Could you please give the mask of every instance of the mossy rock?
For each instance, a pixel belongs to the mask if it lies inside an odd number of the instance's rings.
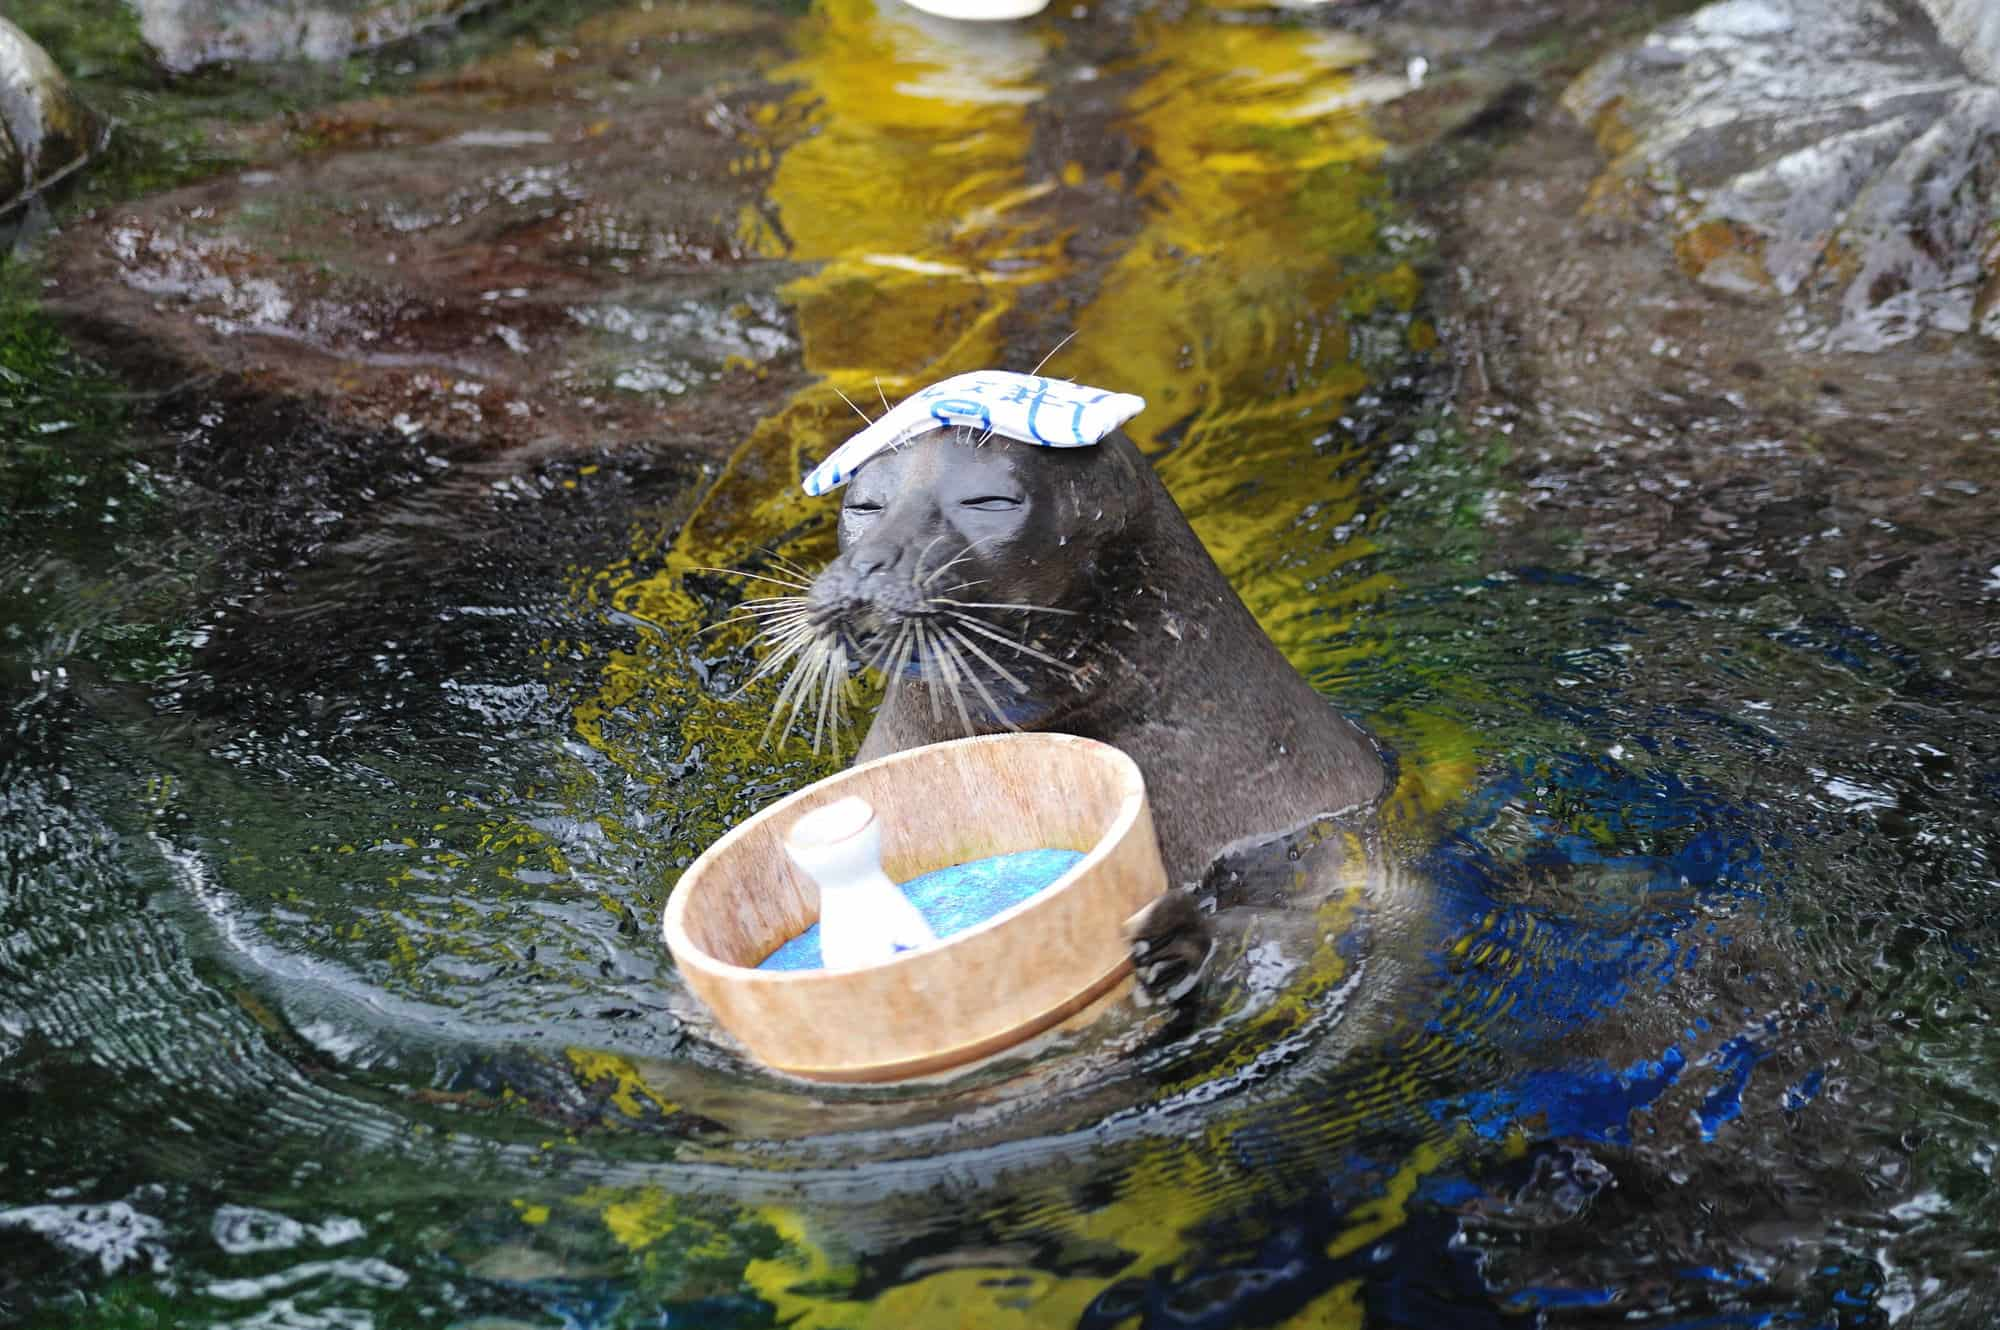
[[[46,52],[10,21],[0,17],[0,218],[83,165],[104,141],[105,124],[72,94],[65,77]]]

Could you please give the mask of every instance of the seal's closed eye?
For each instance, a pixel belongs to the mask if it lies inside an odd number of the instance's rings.
[[[984,495],[959,500],[960,506],[985,511],[1005,511],[1019,508],[1023,501],[1020,497],[1002,495]]]

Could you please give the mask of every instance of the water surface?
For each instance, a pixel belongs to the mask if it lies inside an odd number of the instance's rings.
[[[565,261],[624,284],[569,300],[549,393],[565,424],[502,454],[482,428],[367,426],[223,379],[164,384],[144,365],[79,361],[16,289],[8,448],[0,904],[0,1064],[9,1086],[0,1174],[0,1307],[38,1324],[747,1326],[1978,1325],[1991,1321],[1996,1141],[1991,899],[2000,759],[1991,621],[1999,584],[1885,596],[1856,551],[1891,560],[1981,526],[1959,506],[1998,484],[1987,446],[1931,465],[1933,529],[1902,508],[1832,514],[1776,501],[1731,510],[1727,559],[1618,544],[1590,522],[1614,481],[1672,486],[1657,440],[1783,474],[1806,445],[1765,431],[1538,413],[1541,399],[1468,405],[1482,331],[1370,111],[1405,74],[1405,54],[1330,22],[1237,5],[1083,11],[971,34],[888,4],[827,0],[691,72],[651,4],[564,15],[500,56],[448,49],[439,98],[560,51],[634,51],[577,83],[611,109],[661,79],[710,80],[746,206],[706,257],[667,245],[674,217],[605,213],[504,167],[481,177],[521,247],[574,223]],[[738,693],[756,654],[727,618],[746,586],[711,569],[826,557],[828,516],[795,479],[856,425],[849,408],[973,367],[1027,368],[1073,331],[1052,369],[1147,396],[1135,436],[1263,624],[1318,688],[1380,735],[1399,773],[1379,837],[1340,842],[1352,871],[1291,908],[1246,908],[1195,1023],[1124,1009],[964,1079],[867,1090],[801,1086],[744,1064],[676,981],[656,929],[674,875],[723,829],[834,762],[758,744],[769,692]],[[615,447],[583,430],[584,399],[692,424]],[[661,298],[663,266],[729,282],[691,303]],[[697,4],[686,32],[739,31]]]

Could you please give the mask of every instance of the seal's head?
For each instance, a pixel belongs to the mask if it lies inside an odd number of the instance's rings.
[[[960,427],[931,430],[871,460],[845,488],[838,521],[839,554],[813,581],[805,599],[809,624],[841,654],[883,671],[893,694],[914,687],[965,733],[1045,725],[1052,703],[1075,689],[1075,648],[1102,596],[1105,560],[1150,494],[1135,472],[1144,463],[1131,448],[1041,449]]]
[[[795,597],[773,597],[761,613],[776,648],[762,669],[793,667],[778,698],[778,712],[817,713],[815,739],[828,732],[846,676],[859,665],[880,669],[889,686],[858,754],[863,759],[964,735],[1018,727],[1075,734],[1120,746],[1144,772],[1167,867],[1176,881],[1197,881],[1218,851],[1246,836],[1281,830],[1374,797],[1384,772],[1371,743],[1290,667],[1229,585],[1144,456],[1107,416],[1139,400],[1065,384],[1066,397],[1033,376],[1004,377],[987,393],[966,392],[962,378],[950,396],[917,394],[828,458],[806,481],[817,495],[842,487],[838,556]]]
[[[1073,682],[1078,671],[1061,659],[1054,619],[1079,617],[1094,603],[1098,545],[1126,530],[1135,511],[1151,500],[1149,468],[1116,428],[1146,405],[1134,395],[1006,371],[974,371],[918,390],[840,446],[802,480],[805,493],[821,497],[845,486],[839,522],[840,555],[798,596],[767,597],[749,604],[775,649],[758,674],[792,666],[773,713],[773,725],[813,713],[815,751],[837,721],[847,673],[858,664],[873,666],[890,680],[885,713],[906,686],[927,696],[937,723],[955,714],[961,734],[1048,723],[1050,709],[1036,700],[1052,683]],[[1123,448],[1097,446],[1115,437]]]

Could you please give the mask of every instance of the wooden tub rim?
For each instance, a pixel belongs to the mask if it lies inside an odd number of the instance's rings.
[[[677,881],[663,913],[661,934],[678,966],[693,965],[729,982],[767,984],[836,983],[859,973],[873,973],[926,962],[963,942],[1005,925],[1066,893],[1127,839],[1146,806],[1143,776],[1133,759],[1116,746],[1081,736],[1035,730],[967,737],[888,754],[837,773],[794,792],[741,821],[703,851]],[[770,970],[736,964],[716,957],[694,941],[684,922],[692,892],[686,889],[751,831],[752,825],[780,817],[789,807],[811,796],[837,797],[837,787],[859,774],[908,760],[913,752],[1016,743],[1029,738],[1039,742],[1078,746],[1108,754],[1125,787],[1115,814],[1085,856],[1032,895],[934,944],[899,953],[891,959],[855,970]],[[1101,987],[1109,975],[1093,979],[1093,987]]]

